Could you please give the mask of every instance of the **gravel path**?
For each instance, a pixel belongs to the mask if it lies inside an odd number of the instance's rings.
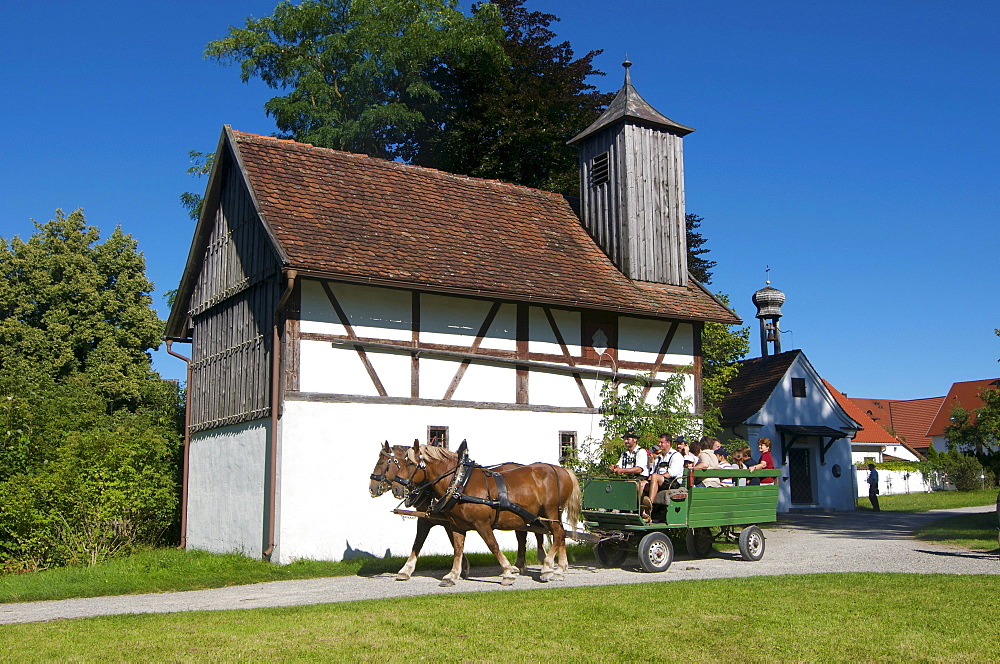
[[[763,560],[755,563],[744,562],[737,552],[715,554],[710,558],[693,560],[679,553],[670,569],[654,578],[660,581],[832,572],[901,572],[975,574],[1000,574],[1000,556],[914,540],[909,533],[928,522],[953,515],[994,511],[992,505],[914,514],[857,512],[830,514],[800,514],[783,516],[778,525],[765,531],[767,549]],[[633,558],[620,569],[601,569],[586,565],[572,565],[564,582],[539,583],[537,565],[511,587],[499,585],[499,567],[472,570],[473,577],[450,588],[439,588],[438,581],[444,570],[419,571],[409,582],[398,582],[389,574],[274,582],[206,590],[9,604],[0,604],[0,624],[43,621],[103,615],[239,609],[301,605],[446,593],[641,583],[649,583],[654,577],[641,571]]]

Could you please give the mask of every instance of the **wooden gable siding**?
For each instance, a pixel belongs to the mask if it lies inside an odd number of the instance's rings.
[[[281,294],[280,266],[238,168],[230,166],[225,176],[188,313],[192,321],[191,408],[191,432],[263,418],[270,413],[269,391],[273,316]]]
[[[613,183],[624,181],[624,132],[621,126],[603,132],[591,140],[580,145],[580,184],[581,222],[591,236],[620,270],[627,262],[626,248],[621,245],[621,221],[625,214],[623,191]],[[596,186],[592,186],[594,158],[606,152],[609,156],[608,163],[608,182]]]
[[[580,187],[582,224],[624,275],[634,280],[681,285],[687,285],[686,246],[682,138],[668,132],[641,125],[627,123],[613,126],[580,145],[581,178]],[[609,153],[607,182],[594,187],[591,171],[595,157],[605,152]]]

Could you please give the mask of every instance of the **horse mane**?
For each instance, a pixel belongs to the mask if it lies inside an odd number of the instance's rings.
[[[421,446],[420,450],[422,455],[428,460],[435,461],[457,461],[457,454],[442,447],[432,446]],[[417,461],[413,456],[413,449],[410,447],[409,454],[413,462]]]

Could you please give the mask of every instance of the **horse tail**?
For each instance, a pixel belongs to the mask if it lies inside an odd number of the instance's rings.
[[[580,486],[576,475],[572,470],[564,469],[569,476],[572,488],[570,497],[567,506],[566,517],[571,527],[575,530],[579,521],[582,500]]]

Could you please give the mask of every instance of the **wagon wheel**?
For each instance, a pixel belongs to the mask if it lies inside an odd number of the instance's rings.
[[[661,532],[652,532],[643,537],[638,548],[638,555],[640,563],[644,570],[651,573],[662,572],[667,570],[673,561],[674,553],[672,542],[666,534]]]
[[[742,529],[739,534],[739,549],[744,560],[751,561],[758,561],[763,557],[765,549],[765,539],[762,531],[756,524]]]
[[[595,558],[601,567],[619,567],[623,564],[627,557],[627,550],[620,544],[611,540],[603,540],[596,544],[593,549]]]
[[[696,558],[702,558],[707,556],[712,550],[714,538],[709,528],[703,527],[701,528],[688,528],[686,535],[686,544],[689,555]]]

